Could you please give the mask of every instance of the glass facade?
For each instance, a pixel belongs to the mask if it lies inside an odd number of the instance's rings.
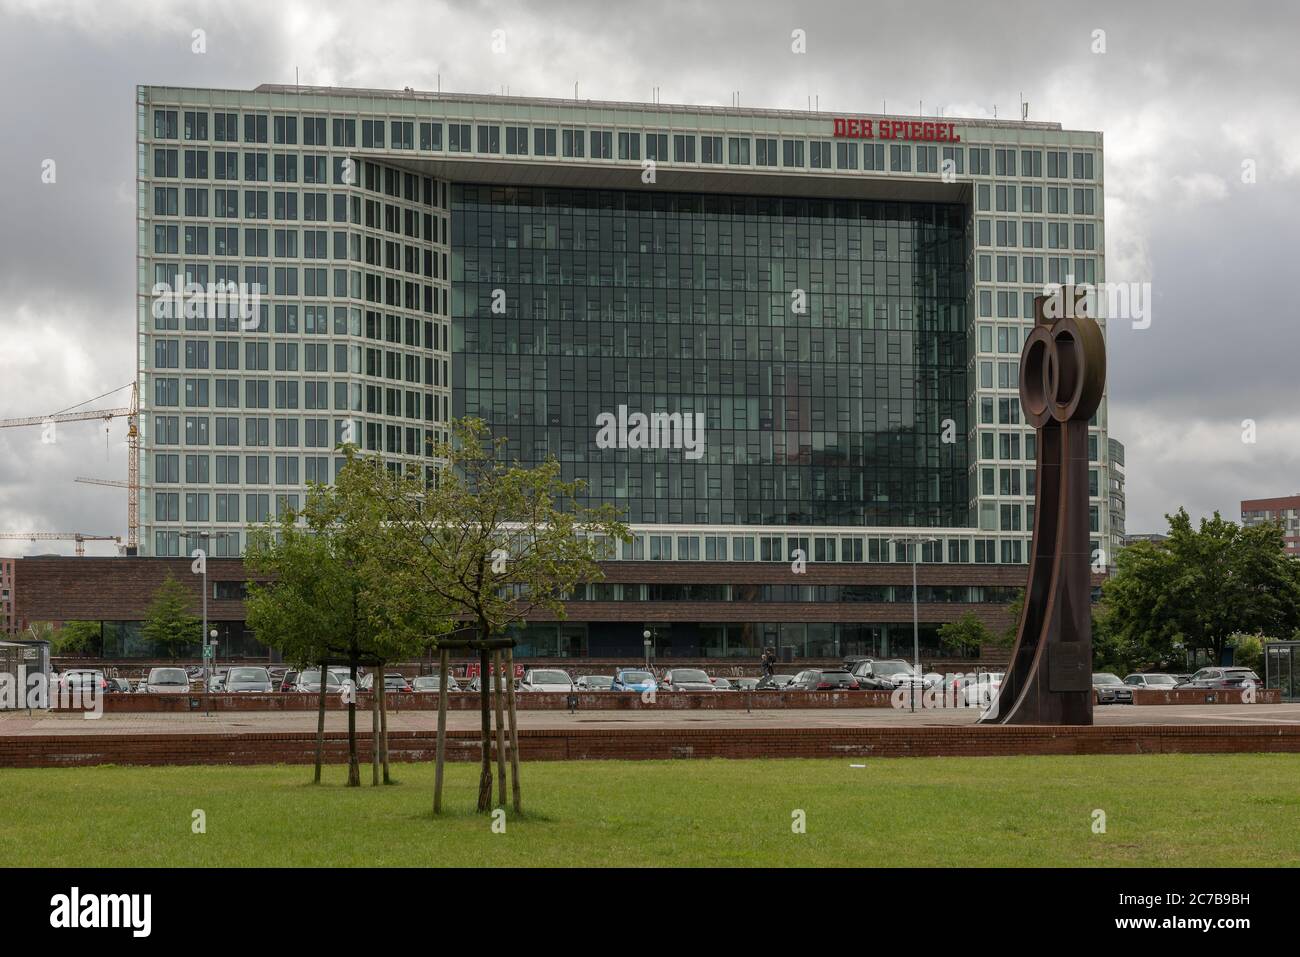
[[[788,662],[856,656],[911,658],[915,647],[912,622],[848,623],[756,622],[752,621],[706,622],[680,620],[669,623],[614,622],[567,623],[534,623],[510,629],[518,643],[514,652],[518,658],[556,657],[641,658],[646,652],[643,635],[646,629],[652,632],[650,655],[653,665],[662,666],[673,659],[716,658],[756,659],[769,646]],[[954,652],[939,641],[936,623],[921,623],[915,640],[927,660],[954,656]],[[785,664],[781,670],[796,671],[798,666]],[[753,670],[741,668],[735,674]]]
[[[452,187],[453,414],[483,417],[526,465],[556,456],[567,478],[586,480],[588,502],[616,504],[631,523],[962,527],[967,525],[967,209],[961,205],[458,185]],[[685,431],[664,430],[660,447],[637,446],[634,414],[680,414]],[[602,423],[619,422],[615,445],[601,439]],[[691,445],[690,417],[702,416],[703,431]]]

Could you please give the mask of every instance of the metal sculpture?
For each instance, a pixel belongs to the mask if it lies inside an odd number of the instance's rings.
[[[994,703],[980,719],[981,723],[1069,725],[1092,725],[1093,695],[1091,680],[1092,663],[1088,489],[1088,424],[1103,398],[1106,359],[1103,335],[1097,323],[1086,314],[1088,299],[1077,287],[1066,286],[1052,296],[1035,297],[1035,326],[1026,338],[1020,361],[1020,401],[1024,416],[1037,430],[1037,478],[1035,521],[1028,578],[1016,642]]]

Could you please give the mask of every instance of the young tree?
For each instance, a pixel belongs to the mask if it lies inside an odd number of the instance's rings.
[[[312,486],[302,511],[286,510],[278,519],[251,530],[245,556],[246,567],[270,580],[264,582],[250,581],[246,606],[249,624],[263,642],[279,649],[287,660],[302,665],[314,663],[321,667],[322,686],[318,726],[318,756],[323,739],[326,660],[347,661],[355,686],[358,664],[379,662],[375,679],[382,694],[382,662],[401,649],[405,634],[386,626],[391,614],[387,606],[400,601],[391,591],[391,579],[373,574],[367,564],[384,522],[377,499],[365,495],[354,483],[341,482],[332,487]],[[349,786],[360,786],[356,731],[355,698],[348,705]]]
[[[957,619],[946,623],[938,629],[938,636],[942,645],[958,655],[969,655],[973,649],[977,651],[982,646],[992,641],[993,633],[973,612],[967,611]]]
[[[564,616],[563,598],[578,584],[602,579],[598,561],[614,543],[630,536],[611,505],[588,509],[578,503],[584,483],[563,481],[558,462],[550,460],[535,468],[524,468],[508,460],[504,438],[492,438],[482,420],[468,419],[453,423],[451,441],[438,445],[433,454],[447,463],[431,485],[422,475],[344,466],[347,481],[365,482],[368,497],[382,499],[388,542],[375,557],[375,567],[389,577],[397,595],[426,595],[470,630],[480,643],[488,642],[541,609],[558,619]],[[481,759],[478,811],[487,813],[492,808],[490,650],[479,644]],[[517,729],[511,728],[511,762],[515,812],[521,811],[518,782]],[[408,606],[397,611],[398,618],[419,620],[424,616]]]
[[[169,575],[155,592],[142,627],[142,633],[145,638],[163,647],[169,657],[174,658],[185,647],[199,643],[202,638],[202,621],[188,610],[195,599],[194,592]]]

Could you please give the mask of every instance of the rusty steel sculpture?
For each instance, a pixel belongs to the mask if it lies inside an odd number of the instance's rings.
[[[1027,335],[1021,357],[1020,400],[1025,419],[1037,429],[1037,480],[1035,519],[1028,579],[1015,645],[994,703],[980,718],[981,723],[1014,724],[1091,725],[1093,712],[1089,521],[1088,502],[1088,427],[1104,393],[1106,356],[1103,336],[1097,323],[1087,315],[1087,298],[1074,286],[1035,299],[1035,328]]]

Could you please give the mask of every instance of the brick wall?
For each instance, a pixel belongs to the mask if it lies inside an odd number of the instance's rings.
[[[737,758],[833,758],[839,760],[919,756],[960,756],[1300,752],[1300,726],[1241,725],[1232,727],[1198,726],[1053,727],[1040,726],[803,728],[621,729],[616,733],[593,729],[521,730],[520,757],[525,761],[546,760]],[[102,764],[144,765],[310,763],[315,759],[313,733],[253,733],[245,734],[62,735],[0,737],[0,767],[92,766]],[[390,732],[390,757],[394,762],[432,761],[435,753],[434,732]],[[478,733],[448,732],[448,761],[477,761],[480,757]],[[346,733],[329,731],[326,736],[327,761],[336,764],[347,760]],[[371,736],[366,731],[357,735],[362,761],[369,761]]]
[[[583,692],[577,694],[578,711],[591,711],[849,709],[892,707],[890,691],[799,692],[658,692],[653,702],[644,701],[639,693]],[[208,705],[215,712],[311,712],[318,708],[318,696],[304,693],[262,694],[210,694]],[[203,708],[202,693],[182,694],[112,694],[104,697],[105,713],[179,713]],[[1246,704],[1240,691],[1139,691],[1134,692],[1134,705]],[[516,709],[527,711],[568,711],[568,694],[521,692],[516,695]],[[437,693],[389,694],[388,709],[395,711],[436,711],[439,702]],[[448,696],[448,711],[476,711],[479,706],[479,696],[472,693],[457,693]],[[1279,704],[1279,689],[1261,689],[1255,692],[1255,704]],[[340,711],[346,708],[337,694],[326,698],[326,710]],[[371,708],[369,693],[358,693],[358,710],[367,711]]]
[[[882,691],[834,692],[670,692],[656,693],[653,704],[642,700],[640,693],[584,692],[577,695],[579,711],[704,710],[854,709],[890,707],[890,693]],[[318,696],[304,693],[264,694],[211,694],[209,703],[212,711],[264,712],[312,712],[318,709]],[[187,694],[121,694],[104,696],[105,713],[175,713],[203,709],[201,693]],[[568,694],[523,692],[516,694],[517,710],[546,711],[568,711]],[[437,693],[389,694],[388,709],[396,711],[437,711]],[[448,710],[478,711],[480,697],[472,692],[448,695]],[[337,694],[326,698],[326,710],[338,711],[347,709]],[[357,709],[367,712],[371,706],[369,693],[362,692],[357,695]]]

